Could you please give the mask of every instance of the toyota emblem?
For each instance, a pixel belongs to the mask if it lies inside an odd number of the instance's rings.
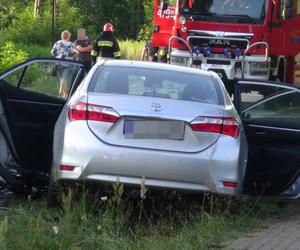
[[[151,107],[153,111],[157,112],[162,111],[162,107],[160,103],[152,103]]]

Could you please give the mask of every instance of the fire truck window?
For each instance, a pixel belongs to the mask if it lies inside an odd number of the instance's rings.
[[[295,12],[297,11],[296,15],[297,14],[300,14],[300,2],[299,0],[295,0],[298,2],[296,2],[292,0],[292,6],[294,6],[290,8],[286,8],[284,2],[285,2],[284,0],[280,0],[278,3],[277,12],[277,17],[281,19],[289,19],[294,17],[295,16]],[[295,5],[295,4],[297,3],[297,9]]]
[[[278,3],[277,16],[278,18],[283,19],[284,5],[284,1],[282,0],[280,0]]]
[[[295,14],[299,15],[300,13],[300,0],[297,0],[297,13]]]
[[[168,2],[168,6],[173,7],[177,6],[176,5],[176,0],[169,0]],[[159,4],[160,4],[165,0],[159,0]]]
[[[176,6],[176,0],[169,0],[169,6]]]

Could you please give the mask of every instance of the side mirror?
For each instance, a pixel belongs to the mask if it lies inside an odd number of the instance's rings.
[[[168,1],[166,0],[162,0],[161,5],[161,10],[164,11],[168,9]]]

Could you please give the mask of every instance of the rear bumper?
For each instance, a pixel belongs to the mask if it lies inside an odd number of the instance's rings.
[[[145,178],[145,186],[151,186],[172,189],[198,191],[206,191],[237,196],[241,193],[246,168],[247,148],[239,146],[243,143],[241,139],[234,139],[228,136],[221,136],[217,143],[203,151],[196,153],[187,153],[144,149],[114,146],[102,142],[93,135],[87,128],[85,123],[78,124],[71,129],[66,129],[64,136],[55,136],[54,141],[54,153],[52,173],[56,181],[62,181],[67,180],[100,182],[113,183],[118,181],[125,184],[140,185],[143,178]],[[70,172],[58,170],[61,164],[75,166],[74,171]],[[223,181],[236,182],[238,188],[228,188],[223,186]]]

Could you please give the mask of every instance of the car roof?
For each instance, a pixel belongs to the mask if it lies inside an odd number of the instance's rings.
[[[165,70],[170,71],[186,73],[199,74],[197,75],[212,77],[212,76],[211,72],[206,71],[199,69],[192,68],[183,66],[173,65],[165,63],[149,62],[142,61],[128,60],[112,60],[106,59],[98,62],[97,64],[102,65],[108,66],[125,67],[131,67],[149,69]]]

